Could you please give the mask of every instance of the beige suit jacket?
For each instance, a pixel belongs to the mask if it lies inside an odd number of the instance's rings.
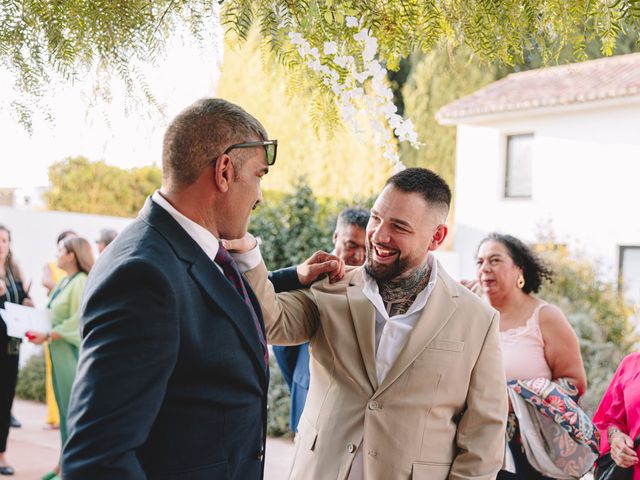
[[[311,381],[305,407],[298,428],[298,440],[290,478],[297,480],[342,480],[347,478],[356,450],[360,446],[363,455],[365,480],[395,480],[494,479],[503,462],[507,399],[506,386],[498,333],[498,313],[447,275],[440,264],[435,286],[422,314],[386,378],[378,386],[374,348],[375,308],[363,293],[362,267],[348,271],[340,282],[331,285],[326,279],[315,284],[309,289],[276,294],[268,280],[266,267],[262,264],[245,273],[261,304],[269,342],[278,345],[291,345],[310,341],[310,361]]]

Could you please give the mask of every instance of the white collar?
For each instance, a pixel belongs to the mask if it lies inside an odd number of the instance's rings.
[[[207,256],[214,262],[219,246],[219,241],[212,233],[201,225],[188,218],[173,207],[165,197],[164,198],[158,189],[152,194],[152,200],[159,206],[166,210],[179,224],[186,232],[202,249]]]

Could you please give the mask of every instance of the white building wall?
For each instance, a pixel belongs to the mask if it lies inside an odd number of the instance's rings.
[[[32,282],[30,294],[37,308],[45,308],[47,301],[46,291],[41,284],[43,268],[49,262],[55,260],[57,251],[56,238],[63,230],[74,230],[82,237],[86,238],[91,244],[97,257],[96,240],[101,229],[112,228],[119,232],[133,219],[124,218],[63,212],[37,211],[22,208],[0,207],[0,224],[9,228],[12,238],[11,247],[14,257],[23,271],[27,282]],[[27,342],[23,342],[21,352],[21,364],[38,348]]]
[[[461,255],[461,277],[474,276],[473,256],[479,240],[490,231],[509,233],[530,241],[535,241],[542,226],[549,224],[559,242],[565,243],[601,263],[604,275],[612,281],[617,275],[617,246],[623,244],[640,245],[640,220],[636,211],[640,205],[640,104],[631,102],[624,105],[516,117],[477,124],[458,125],[455,201],[456,236],[454,249]],[[533,132],[533,191],[531,199],[503,199],[506,135]]]

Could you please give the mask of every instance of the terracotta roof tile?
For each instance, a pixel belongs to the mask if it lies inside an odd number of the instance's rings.
[[[544,68],[511,74],[469,95],[442,107],[436,114],[436,118],[440,121],[444,120],[453,121],[472,116],[494,114],[556,106],[568,105],[631,96],[640,95],[640,52],[571,64]]]

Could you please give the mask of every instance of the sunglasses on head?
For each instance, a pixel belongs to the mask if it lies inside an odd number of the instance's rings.
[[[231,150],[241,148],[250,148],[262,146],[264,148],[267,162],[268,165],[271,166],[275,163],[277,152],[277,140],[267,140],[263,141],[257,141],[234,144],[228,147],[222,154],[228,154]]]

